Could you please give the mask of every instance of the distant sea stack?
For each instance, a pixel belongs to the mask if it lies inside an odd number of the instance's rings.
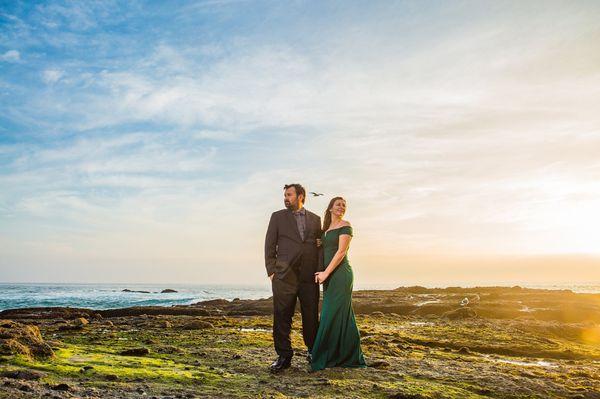
[[[151,293],[148,291],[138,291],[126,289],[123,289],[122,292],[139,293]]]
[[[179,292],[173,289],[165,289],[160,292],[162,293],[176,293]]]

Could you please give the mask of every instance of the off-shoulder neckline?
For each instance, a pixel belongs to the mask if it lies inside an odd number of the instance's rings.
[[[346,227],[351,227],[351,225],[345,225],[334,229],[330,229],[324,232],[326,233],[323,234],[327,234],[330,231],[332,231],[340,229]]]

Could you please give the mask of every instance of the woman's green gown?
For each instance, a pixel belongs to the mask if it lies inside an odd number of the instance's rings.
[[[312,356],[311,367],[313,371],[335,366],[348,367],[367,367],[360,345],[360,337],[352,305],[353,273],[346,254],[343,259],[324,283],[324,291],[320,322],[316,338],[311,352]],[[328,265],[338,249],[339,236],[343,234],[353,235],[351,226],[344,226],[339,228],[328,231],[323,238],[324,252],[324,264]]]

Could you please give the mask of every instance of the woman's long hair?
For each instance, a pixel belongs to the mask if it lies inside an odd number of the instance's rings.
[[[345,201],[346,200],[342,197],[338,196],[331,199],[327,208],[325,212],[324,218],[323,231],[327,231],[329,228],[331,224],[331,214],[330,212],[335,202],[340,199]]]

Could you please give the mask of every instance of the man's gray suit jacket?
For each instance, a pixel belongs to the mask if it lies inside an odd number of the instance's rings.
[[[266,270],[268,275],[275,273],[275,278],[291,281],[298,280],[294,277],[299,277],[299,282],[314,282],[314,273],[323,270],[323,259],[322,246],[317,248],[316,239],[322,237],[321,222],[320,217],[306,209],[306,228],[304,240],[301,238],[294,215],[290,209],[283,209],[273,213],[270,218],[265,241],[265,260]]]

